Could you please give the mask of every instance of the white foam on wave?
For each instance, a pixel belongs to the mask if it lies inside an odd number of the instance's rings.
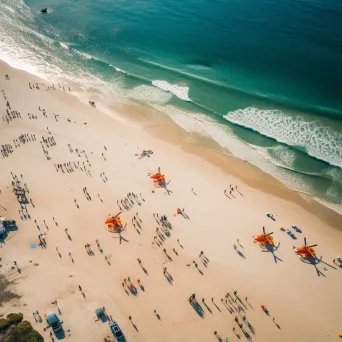
[[[311,121],[299,115],[290,115],[278,110],[265,110],[250,107],[227,113],[224,118],[231,122],[251,129],[261,134],[272,138],[282,143],[292,146],[298,146],[304,148],[309,155],[316,158],[327,162],[332,165],[342,168],[342,134],[327,126],[323,126],[315,121]]]
[[[110,64],[109,66],[113,68],[118,72],[123,73],[128,75],[130,74],[125,71],[121,69]]]
[[[89,60],[95,59],[94,57],[84,52],[80,51],[76,49],[73,49],[73,51],[77,53],[79,55]]]
[[[185,86],[181,86],[176,84],[171,84],[166,81],[160,80],[152,80],[152,85],[164,91],[172,93],[174,95],[180,99],[188,102],[192,102],[188,95],[189,91],[189,87]]]
[[[294,151],[291,151],[288,147],[284,146],[266,147],[257,146],[252,144],[248,145],[257,151],[274,164],[280,167],[286,168],[291,170],[296,171],[294,168],[294,164],[296,156]]]
[[[64,48],[65,49],[69,49],[69,47],[66,43],[60,42],[60,44],[59,42],[60,46]]]
[[[136,100],[150,103],[161,104],[168,102],[171,99],[172,95],[154,87],[145,85],[141,85],[141,86],[136,87],[131,90],[128,90],[125,95],[125,97],[128,97]]]
[[[340,187],[336,187],[334,183],[332,183],[332,185],[327,188],[326,192],[319,197],[315,197],[316,200],[325,206],[337,212],[342,215],[342,203],[341,192],[337,189],[340,189]]]
[[[3,5],[3,8],[13,13],[15,13],[15,10],[12,8],[6,5]]]
[[[342,185],[342,170],[337,168],[333,168],[329,169],[325,172],[324,172],[333,182],[338,183],[341,187]]]

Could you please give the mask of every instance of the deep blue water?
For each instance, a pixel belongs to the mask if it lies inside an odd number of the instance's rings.
[[[127,98],[145,103],[168,114],[185,129],[204,131],[238,157],[245,159],[297,190],[309,193],[320,199],[342,207],[342,27],[342,2],[337,0],[273,1],[231,0],[139,1],[43,0],[0,0],[0,57],[13,65],[55,80],[73,81],[84,86],[84,90],[92,94],[101,92],[103,101],[109,103]],[[38,12],[43,7],[49,7],[49,14],[43,15]]]

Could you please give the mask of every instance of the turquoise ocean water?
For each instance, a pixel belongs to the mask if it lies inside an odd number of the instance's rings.
[[[198,131],[211,137],[237,157],[248,161],[298,191],[310,194],[322,203],[342,213],[342,2],[338,0],[261,0],[257,1],[245,0],[187,0],[183,1],[139,0],[135,1],[87,0],[0,0],[0,58],[14,66],[57,82],[76,82],[86,92],[109,104],[128,99],[141,102],[167,114],[179,125],[189,131]],[[49,14],[43,15],[38,12],[43,7],[49,7]]]

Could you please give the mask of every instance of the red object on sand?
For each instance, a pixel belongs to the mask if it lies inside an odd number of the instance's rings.
[[[152,194],[153,193],[156,191],[152,190]]]
[[[263,305],[261,305],[262,310],[265,311],[266,309],[267,308]]]

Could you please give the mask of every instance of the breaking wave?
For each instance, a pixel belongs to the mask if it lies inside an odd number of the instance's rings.
[[[167,93],[157,88],[150,86],[145,85],[141,85],[141,86],[136,87],[129,91],[127,91],[126,97],[131,98],[135,100],[145,102],[162,104],[167,102],[171,99],[172,95],[173,94]]]
[[[246,127],[263,135],[274,139],[289,146],[298,147],[304,150],[311,156],[326,162],[332,165],[342,168],[342,134],[330,127],[320,124],[316,121],[304,117],[299,115],[290,115],[278,110],[265,110],[249,107],[250,108],[241,109],[227,113],[224,117],[227,121],[241,126]]]
[[[176,84],[171,84],[166,81],[160,80],[152,80],[152,85],[164,91],[172,93],[174,95],[180,99],[188,102],[192,102],[188,95],[189,91],[189,87],[185,86],[181,86]]]

